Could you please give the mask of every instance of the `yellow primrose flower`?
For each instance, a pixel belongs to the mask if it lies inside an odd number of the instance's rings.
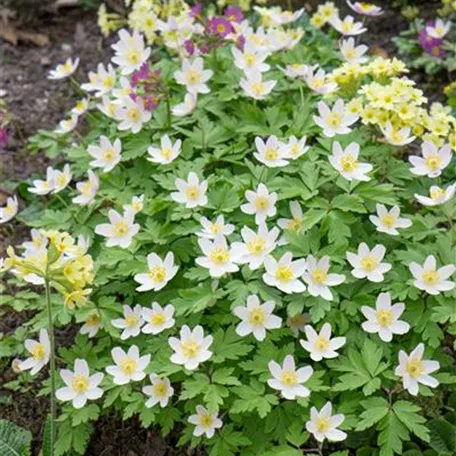
[[[64,293],[64,304],[70,311],[77,307],[78,308],[83,307],[88,301],[88,297],[91,293],[93,289],[84,289],[80,290],[75,290],[69,293]]]

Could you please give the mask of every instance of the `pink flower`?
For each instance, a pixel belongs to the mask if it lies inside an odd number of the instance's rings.
[[[243,14],[241,10],[238,6],[234,5],[230,5],[232,6],[229,6],[225,9],[224,14],[225,18],[231,22],[240,23],[242,22],[243,18]]]

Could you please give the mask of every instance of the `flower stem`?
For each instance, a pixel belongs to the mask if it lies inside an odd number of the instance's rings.
[[[50,295],[50,282],[48,277],[45,278],[45,288],[47,311],[50,346],[50,369],[51,391],[51,432],[50,438],[51,456],[53,456],[54,452],[56,436],[56,378],[55,347],[54,330],[52,312],[52,307]]]

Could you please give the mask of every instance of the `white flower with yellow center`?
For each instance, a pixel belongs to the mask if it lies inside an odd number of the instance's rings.
[[[372,282],[382,282],[384,279],[384,273],[388,272],[393,267],[388,263],[382,263],[386,250],[384,246],[380,244],[376,245],[371,251],[365,242],[359,244],[358,250],[357,254],[350,252],[345,253],[348,261],[354,269],[351,272],[353,276],[359,279],[366,278]]]
[[[55,80],[63,79],[68,77],[72,75],[76,70],[79,64],[80,60],[78,57],[74,61],[69,57],[64,64],[58,64],[55,69],[54,69],[49,72],[48,79]]]
[[[455,283],[447,279],[456,271],[456,266],[452,265],[446,265],[440,268],[437,268],[437,264],[435,256],[429,255],[422,266],[417,263],[413,262],[409,264],[410,271],[415,279],[413,283],[416,288],[423,290],[432,295],[437,295],[443,292],[452,290],[455,286]]]
[[[113,383],[117,385],[124,385],[129,383],[132,381],[141,381],[146,377],[145,370],[150,362],[151,357],[150,353],[141,357],[137,345],[132,345],[126,353],[121,347],[116,347],[112,349],[111,354],[115,364],[107,367],[106,368],[107,373],[113,377]]]
[[[306,287],[300,278],[304,273],[306,269],[306,259],[301,259],[293,261],[292,252],[286,252],[278,261],[270,255],[267,256],[264,261],[264,265],[266,270],[262,277],[264,282],[269,285],[275,287],[288,294],[295,293],[301,293],[305,291]]]
[[[405,127],[401,129],[392,126],[391,122],[388,121],[385,125],[380,125],[380,128],[383,134],[386,141],[390,144],[398,146],[403,146],[409,144],[417,138],[414,136],[410,136],[411,131],[411,127]]]
[[[100,146],[93,145],[89,145],[87,149],[88,154],[96,160],[90,161],[90,166],[94,168],[102,168],[102,172],[109,172],[120,162],[121,158],[121,140],[117,139],[112,143],[107,137],[102,135],[100,138]]]
[[[318,442],[322,442],[326,439],[331,442],[337,442],[345,440],[348,434],[336,428],[344,421],[345,418],[343,414],[332,415],[332,404],[328,401],[319,412],[314,406],[310,409],[310,420],[306,422],[306,430],[311,433]]]
[[[329,359],[336,358],[340,354],[336,351],[346,343],[346,337],[337,337],[331,338],[331,325],[328,323],[324,323],[319,333],[318,333],[309,325],[305,325],[305,333],[308,340],[300,340],[300,343],[303,348],[310,353],[311,359],[318,362],[324,359]]]
[[[196,414],[192,415],[188,418],[188,423],[195,425],[195,428],[193,432],[194,437],[198,437],[204,435],[208,438],[212,438],[215,434],[215,430],[221,428],[223,424],[222,420],[218,416],[218,412],[211,413],[204,407],[199,404],[196,408]]]
[[[368,46],[362,45],[356,46],[355,39],[351,37],[345,40],[341,40],[339,44],[341,53],[343,58],[346,62],[353,63],[364,63],[369,59],[365,55],[368,50]]]
[[[130,204],[124,204],[123,207],[124,211],[130,210],[134,212],[136,214],[140,213],[142,211],[144,207],[144,194],[141,194],[143,195],[133,197]]]
[[[344,36],[354,36],[359,35],[368,30],[364,27],[362,22],[355,22],[353,16],[347,15],[343,20],[336,16],[331,19],[330,23],[334,28],[336,30]]]
[[[199,181],[198,175],[194,172],[190,172],[186,182],[184,179],[178,178],[175,180],[175,184],[178,191],[171,193],[171,198],[175,201],[186,205],[184,206],[189,209],[206,205],[208,201],[206,194],[208,186],[208,182],[205,180]]]
[[[121,340],[125,340],[131,337],[135,337],[139,335],[141,331],[141,326],[143,325],[142,312],[142,307],[138,304],[133,308],[128,305],[123,305],[123,318],[111,320],[111,324],[115,327],[123,330],[121,334]]]
[[[76,187],[80,194],[72,199],[72,203],[84,206],[90,205],[94,200],[97,193],[99,189],[99,179],[97,175],[92,171],[88,169],[88,180],[76,184]]]
[[[75,106],[72,108],[71,113],[75,115],[79,116],[83,114],[88,110],[89,106],[89,100],[87,97],[76,102]]]
[[[25,342],[25,349],[29,352],[31,356],[25,360],[20,363],[19,367],[21,371],[30,370],[31,375],[35,375],[49,362],[50,352],[50,342],[48,333],[46,329],[41,329],[39,335],[39,341],[28,339]]]
[[[249,190],[245,191],[245,196],[248,201],[248,203],[241,205],[241,211],[246,214],[255,215],[255,223],[259,224],[265,221],[267,217],[271,217],[275,215],[277,211],[275,206],[277,199],[277,193],[273,192],[271,194],[263,183],[260,183],[257,188],[256,192]]]
[[[60,121],[56,129],[55,128],[55,133],[60,134],[66,134],[72,131],[76,128],[78,120],[78,116],[74,114],[72,114],[70,118]]]
[[[292,332],[294,336],[298,336],[300,331],[304,333],[305,327],[310,321],[310,315],[307,313],[298,313],[296,314],[288,317],[287,320],[287,324]]]
[[[395,375],[396,375],[402,378],[403,386],[410,394],[414,396],[418,395],[419,389],[419,384],[434,388],[439,385],[439,381],[428,374],[437,371],[440,367],[439,361],[427,360],[423,360],[423,356],[425,347],[423,343],[419,343],[416,347],[409,355],[401,349],[399,352],[399,364],[395,370]]]
[[[170,337],[168,341],[174,352],[170,359],[174,364],[182,365],[189,370],[194,370],[202,363],[208,360],[212,356],[212,352],[209,349],[213,342],[213,338],[211,335],[204,337],[204,331],[202,327],[198,325],[192,330],[185,324],[180,331],[180,338]]]
[[[308,285],[308,292],[315,297],[320,296],[324,299],[330,301],[333,299],[333,295],[329,287],[336,286],[344,282],[345,276],[340,274],[328,273],[330,265],[330,260],[329,256],[323,256],[319,261],[311,255],[309,255],[306,260],[307,264],[307,270],[303,275],[303,279]]]
[[[122,105],[117,114],[117,120],[121,122],[117,126],[118,129],[123,131],[126,130],[130,130],[134,134],[138,133],[142,128],[144,123],[148,122],[151,118],[152,114],[151,112],[145,109],[143,102],[139,98],[136,102],[129,98],[125,98],[123,106]]]
[[[123,104],[120,100],[111,100],[107,95],[103,95],[102,98],[101,103],[98,103],[96,106],[103,114],[112,119],[117,119]]]
[[[347,3],[352,10],[359,14],[367,16],[378,16],[383,14],[383,9],[373,4],[365,2],[355,2],[353,3],[348,0],[347,1]]]
[[[35,229],[31,229],[31,241],[26,241],[22,243],[22,246],[25,250],[24,256],[27,257],[34,256],[40,253],[46,253],[46,250],[49,243],[49,239],[39,230]]]
[[[143,394],[149,397],[145,404],[146,408],[152,408],[158,403],[162,409],[167,406],[170,398],[174,395],[174,389],[171,385],[170,380],[166,377],[162,378],[155,374],[153,372],[150,376],[151,385],[144,386],[142,389]]]
[[[74,363],[74,372],[67,369],[63,369],[60,371],[60,375],[66,386],[59,388],[56,392],[56,398],[64,402],[71,401],[74,408],[79,409],[85,406],[88,400],[95,400],[101,398],[103,394],[103,390],[99,386],[104,377],[104,373],[96,373],[91,376],[87,361],[80,359],[76,359]]]
[[[244,337],[251,334],[259,341],[263,341],[266,337],[266,330],[281,328],[282,319],[272,314],[275,307],[274,301],[268,301],[262,304],[256,295],[248,296],[246,306],[238,306],[233,309],[233,313],[242,320],[236,327],[236,332],[239,336]]]
[[[287,355],[284,360],[282,366],[274,361],[269,361],[268,366],[269,370],[273,378],[268,380],[268,385],[274,389],[280,391],[282,397],[286,399],[293,400],[299,397],[308,397],[310,393],[309,389],[301,384],[309,380],[313,373],[313,370],[311,366],[307,366],[296,369],[295,361],[292,355]]]
[[[213,241],[203,238],[198,239],[198,243],[204,255],[204,256],[197,257],[195,261],[197,265],[208,269],[211,276],[217,278],[222,276],[227,273],[237,272],[239,268],[236,263],[239,261],[239,253],[229,247],[225,237],[223,235],[219,234]]]
[[[0,207],[0,224],[6,223],[15,217],[18,211],[18,201],[16,196],[15,195],[12,197],[8,197],[6,202],[6,206]]]
[[[409,228],[412,224],[410,219],[400,217],[400,210],[399,206],[394,206],[388,211],[386,207],[382,204],[376,204],[377,215],[375,216],[373,215],[369,216],[370,221],[376,226],[376,231],[386,233],[394,236],[399,235],[398,229]]]
[[[289,137],[288,142],[281,145],[281,152],[284,158],[294,160],[305,154],[311,147],[306,145],[307,136],[304,136],[300,139],[298,139],[293,135]]]
[[[333,138],[336,135],[342,135],[350,133],[353,130],[349,127],[355,123],[359,118],[359,116],[348,111],[345,107],[344,101],[342,99],[338,99],[331,110],[325,102],[321,101],[317,103],[319,116],[314,116],[313,119],[315,123],[323,129],[323,134],[327,137]]]
[[[85,319],[84,325],[80,329],[80,334],[87,334],[89,338],[93,338],[103,326],[102,320],[100,315],[98,312],[94,312]]]
[[[175,319],[173,318],[175,310],[174,306],[170,304],[166,305],[163,309],[157,302],[152,302],[151,308],[142,307],[141,317],[145,324],[142,329],[143,334],[151,334],[155,335],[160,333],[165,330],[173,327],[175,323]]]
[[[416,194],[414,195],[418,202],[425,206],[433,207],[444,204],[453,198],[456,191],[456,183],[448,186],[446,189],[438,186],[431,186],[429,194],[429,197]]]
[[[206,83],[210,80],[213,74],[213,70],[204,70],[204,60],[200,57],[198,57],[192,61],[188,59],[184,59],[182,63],[182,68],[174,73],[174,77],[177,83],[185,86],[188,92],[195,95],[199,93],[206,94],[210,92],[210,90]]]
[[[136,274],[133,279],[141,285],[135,290],[140,292],[153,290],[158,291],[165,287],[168,282],[175,276],[179,268],[180,267],[174,265],[174,256],[173,252],[168,252],[164,260],[162,260],[157,254],[152,253],[147,256],[148,272]]]
[[[72,177],[71,169],[69,164],[65,164],[62,171],[58,170],[54,170],[54,174],[52,180],[54,185],[51,193],[57,193],[61,191],[66,188],[71,181]]]
[[[201,238],[214,239],[219,235],[228,236],[233,233],[235,228],[233,224],[225,223],[224,215],[219,215],[214,221],[210,221],[210,220],[203,216],[200,219],[200,223],[202,227],[201,231],[196,232],[196,235]]]
[[[81,88],[86,91],[90,92],[94,91],[96,97],[100,97],[106,94],[111,92],[115,87],[116,81],[116,72],[112,65],[108,64],[106,70],[103,63],[99,63],[97,68],[97,72],[89,72],[89,82],[81,85]]]
[[[144,62],[146,62],[150,55],[151,49],[145,46],[143,36],[138,31],[134,31],[131,36],[125,29],[119,30],[119,41],[112,45],[112,47],[115,51],[115,56],[112,57],[111,61],[119,66],[123,75],[127,75],[130,74],[141,67]]]
[[[312,67],[309,66],[305,75],[304,76],[304,80],[309,88],[313,91],[320,94],[326,94],[334,92],[338,87],[337,83],[327,81],[327,77],[324,70],[316,65]]]
[[[410,330],[410,325],[406,322],[399,319],[405,309],[405,303],[399,303],[391,304],[391,296],[389,292],[385,293],[380,293],[376,301],[376,309],[366,306],[362,306],[360,310],[367,319],[362,325],[363,330],[369,333],[377,333],[382,341],[389,342],[392,340],[394,334],[404,335]]]
[[[274,134],[267,139],[266,143],[259,137],[255,137],[255,144],[257,152],[254,153],[254,157],[259,161],[267,166],[272,168],[277,167],[284,167],[290,163],[285,159],[282,147],[284,145],[281,141],[280,142]]]
[[[95,228],[95,233],[107,238],[106,245],[108,247],[118,246],[122,248],[126,248],[129,247],[134,237],[138,232],[140,228],[139,224],[135,224],[134,221],[135,215],[133,211],[128,210],[122,215],[113,209],[110,209],[108,213],[109,223],[98,224]]]
[[[266,51],[258,49],[258,48],[252,41],[246,41],[243,51],[234,46],[230,49],[234,58],[234,65],[241,70],[246,74],[252,71],[258,71],[261,73],[268,71],[270,69],[270,65],[264,63],[270,53]]]
[[[252,70],[245,74],[245,77],[240,79],[240,86],[243,90],[246,95],[257,100],[262,100],[266,98],[271,92],[276,85],[278,81],[274,80],[263,81],[262,77],[262,73],[257,70]]]
[[[303,64],[299,64],[295,63],[297,64],[290,64],[283,68],[279,66],[278,68],[288,77],[294,79],[298,78],[299,79],[304,78],[308,72],[310,70],[309,69],[308,65]]]
[[[112,95],[117,99],[116,102],[120,104],[124,103],[125,98],[129,98],[131,95],[135,93],[134,89],[131,85],[130,81],[127,77],[123,76],[119,78],[120,88],[116,88],[112,90]]]
[[[452,156],[451,145],[447,143],[439,149],[432,141],[424,141],[421,148],[423,157],[415,156],[410,156],[409,160],[412,165],[411,172],[416,175],[421,176],[426,176],[432,178],[440,176],[445,168],[450,164]]]
[[[277,240],[279,233],[279,229],[275,227],[269,231],[265,223],[261,223],[258,227],[258,231],[256,232],[246,226],[242,227],[241,234],[244,242],[234,242],[232,245],[232,250],[239,264],[248,264],[251,270],[256,270],[263,264],[265,257],[271,253],[275,249]]]
[[[447,35],[451,28],[451,22],[449,21],[446,22],[439,18],[438,17],[433,25],[427,25],[426,28],[426,33],[431,37],[437,39],[441,39],[445,37]]]
[[[358,158],[359,158],[360,147],[358,143],[352,142],[344,150],[338,141],[333,142],[332,154],[329,158],[329,161],[334,168],[346,179],[350,181],[368,181],[371,179],[367,174],[374,168],[371,164],[359,162]]]
[[[183,102],[176,105],[172,108],[172,114],[177,117],[183,117],[188,115],[192,113],[196,107],[197,103],[197,95],[192,93],[186,93],[185,97]]]
[[[291,219],[283,218],[279,218],[278,225],[281,229],[292,232],[300,232],[303,227],[304,218],[302,209],[298,201],[290,201],[289,205],[292,218]],[[279,240],[278,245],[285,245],[288,243],[283,235]]]
[[[160,144],[160,148],[156,148],[151,146],[148,148],[148,152],[149,156],[147,160],[156,163],[165,164],[169,164],[177,158],[181,151],[182,140],[178,139],[173,145],[168,135],[164,135],[161,139]]]

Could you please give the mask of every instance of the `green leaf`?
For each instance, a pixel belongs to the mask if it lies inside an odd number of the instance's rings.
[[[394,403],[393,405],[393,409],[395,413],[398,418],[408,429],[411,432],[417,436],[424,441],[429,442],[430,438],[429,433],[429,429],[425,426],[426,420],[423,416],[419,415],[420,407],[409,402],[401,400]]]
[[[352,212],[365,213],[366,211],[365,207],[364,207],[362,198],[356,195],[352,194],[342,194],[335,197],[331,202],[331,207],[340,209],[343,211],[348,212]]]
[[[0,420],[0,452],[1,456],[31,456],[31,448],[32,434],[28,431],[7,420]]]
[[[355,429],[357,431],[361,431],[373,426],[373,425],[381,420],[388,412],[389,408],[387,400],[382,397],[372,397],[361,402],[362,407],[365,409],[360,416],[360,420],[357,425]]]
[[[428,428],[430,429],[430,446],[435,450],[442,453],[456,454],[456,426],[450,423],[446,419],[441,418],[431,420],[428,424]]]

